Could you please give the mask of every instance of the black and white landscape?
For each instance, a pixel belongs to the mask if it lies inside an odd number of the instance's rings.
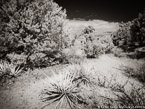
[[[0,109],[98,109],[111,108],[116,109],[120,108],[125,109],[129,108],[132,109],[134,108],[141,109],[145,108],[145,30],[145,11],[143,2],[139,1],[126,1],[84,0],[7,0],[0,0]]]

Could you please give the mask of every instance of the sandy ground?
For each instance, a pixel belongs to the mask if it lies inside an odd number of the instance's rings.
[[[43,74],[44,71],[48,76],[51,76],[51,70],[49,69],[53,69],[55,68],[56,72],[59,69],[61,69],[61,66],[57,66],[55,67],[49,67],[51,68],[41,69],[42,70],[37,69],[30,73],[31,72],[29,72],[22,76],[17,79],[16,82],[11,85],[8,85],[8,87],[1,87],[0,92],[0,109],[39,109],[44,105],[46,104],[41,101],[41,91],[47,87],[47,82],[45,81],[46,77]],[[106,78],[105,81],[106,81],[115,80],[110,83],[112,84],[116,83],[115,82],[120,84],[124,84],[128,79],[122,72],[120,69],[120,65],[123,65],[132,67],[136,67],[142,63],[142,61],[133,60],[125,58],[118,58],[111,55],[104,55],[99,58],[100,59],[96,59],[86,60],[88,61],[83,63],[83,64],[85,68],[90,69],[95,69],[96,73],[96,78],[100,77],[103,81],[104,76]],[[137,86],[141,86],[141,83],[140,83],[136,80],[132,78],[129,79],[129,85],[128,83],[126,86],[126,90],[130,90],[132,88],[131,87],[130,83],[134,83]],[[111,95],[111,94],[108,89],[104,89],[100,88],[101,89],[97,89],[100,95],[102,95],[106,96],[106,94]],[[54,109],[53,105],[46,108],[49,109]],[[67,67],[69,66],[64,66]]]

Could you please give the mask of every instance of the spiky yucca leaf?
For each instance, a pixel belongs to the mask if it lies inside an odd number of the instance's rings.
[[[0,61],[0,76],[2,76],[7,74],[11,71],[10,70],[9,67],[10,69],[10,64],[8,62],[4,61]]]
[[[94,88],[95,84],[95,76],[96,76],[94,72],[95,71],[91,71],[94,69],[88,69],[83,66],[81,66],[80,69],[79,73],[78,78],[75,79],[80,80],[80,83],[82,83],[87,86],[92,87],[93,86]]]
[[[78,84],[82,84],[82,83],[87,86],[94,86],[95,84],[96,78],[94,78],[98,75],[96,75],[94,69],[92,68],[88,68],[86,67],[82,64],[73,64],[69,66],[67,70],[67,72],[68,70],[71,75],[72,75],[76,74],[75,75],[73,82],[76,82]]]
[[[11,65],[10,70],[10,72],[11,70],[10,75],[14,76],[18,76],[22,71],[22,70],[19,65],[18,67],[15,65]]]
[[[48,88],[43,91],[43,94],[47,95],[41,99],[45,102],[47,102],[49,103],[42,108],[44,108],[49,105],[55,102],[57,102],[56,108],[60,108],[65,105],[68,105],[70,109],[78,108],[77,103],[79,100],[80,102],[80,98],[78,98],[77,94],[78,94],[80,90],[77,86],[77,83],[74,83],[73,81],[76,75],[74,74],[69,73],[71,72],[65,72],[64,70],[64,72],[57,75],[56,74],[52,77],[48,78],[49,85]]]

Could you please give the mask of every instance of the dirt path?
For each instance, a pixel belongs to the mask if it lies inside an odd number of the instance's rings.
[[[47,82],[45,81],[46,77],[41,73],[44,72],[48,75],[50,74],[50,68],[46,68],[48,69],[34,70],[31,74],[25,75],[21,77],[14,83],[13,87],[6,89],[1,88],[0,93],[0,109],[39,109],[45,104],[40,100],[41,96],[40,95],[42,90],[47,86]],[[100,78],[104,79],[105,78],[107,79],[104,81],[109,81],[114,80],[110,83],[114,84],[115,83],[124,84],[128,79],[122,72],[120,69],[120,65],[123,65],[133,67],[137,67],[140,63],[141,65],[142,61],[138,61],[129,59],[123,59],[117,58],[111,55],[104,55],[97,59],[87,60],[87,62],[83,63],[84,67],[88,69],[95,69],[97,75],[96,78],[100,77]],[[137,86],[141,86],[141,83],[131,78],[129,80],[130,83],[134,83]],[[105,90],[100,89],[100,95],[102,95],[107,93],[111,94],[108,92],[104,92]],[[131,85],[128,84],[126,87],[127,91],[131,89]],[[55,107],[48,107],[48,109],[52,109]]]

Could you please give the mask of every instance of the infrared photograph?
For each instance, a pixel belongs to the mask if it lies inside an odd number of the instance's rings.
[[[121,0],[112,1],[114,0],[0,0],[0,109],[145,109],[145,6],[143,1],[135,0],[129,1]]]

